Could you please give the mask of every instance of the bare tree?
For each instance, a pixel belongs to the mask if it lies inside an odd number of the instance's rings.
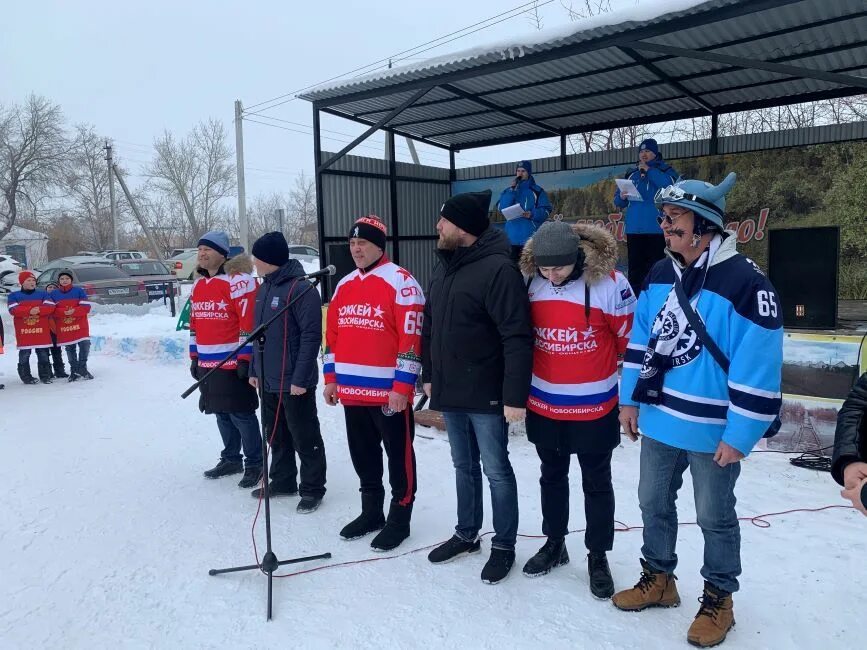
[[[188,136],[179,142],[169,130],[154,142],[156,153],[147,173],[156,189],[175,198],[182,207],[194,238],[215,227],[219,212],[218,205],[221,200],[233,195],[236,186],[234,165],[231,161],[232,153],[228,145],[224,125],[220,120],[211,119],[198,124]]]
[[[528,12],[528,18],[532,26],[537,30],[542,30],[544,25],[543,24],[543,20],[539,10],[538,0],[534,0],[532,4],[532,8]]]
[[[607,13],[612,11],[611,4],[611,0],[584,0],[576,9],[572,1],[561,0],[561,5],[566,11],[571,21],[576,21],[602,13]]]
[[[0,187],[0,239],[10,232],[22,211],[36,212],[38,208],[50,195],[51,189],[59,179],[67,152],[68,145],[64,132],[63,116],[59,106],[41,96],[31,95],[23,105],[13,104],[7,108],[0,106]]]
[[[294,187],[290,192],[287,205],[288,221],[288,230],[287,234],[290,241],[312,245],[318,247],[317,218],[315,180],[307,176],[303,172],[296,177]]]

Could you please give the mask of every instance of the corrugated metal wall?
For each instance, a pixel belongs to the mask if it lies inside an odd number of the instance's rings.
[[[396,172],[399,263],[413,274],[422,286],[426,289],[433,268],[436,243],[436,223],[442,203],[450,196],[449,169],[398,162]],[[372,213],[382,218],[392,235],[392,217],[389,172],[389,164],[386,160],[355,156],[345,156],[322,173],[322,198],[326,241],[334,244],[336,239],[344,240],[354,221],[360,216]],[[334,154],[323,152],[323,160],[327,160]],[[388,253],[393,257],[392,244],[390,240]]]

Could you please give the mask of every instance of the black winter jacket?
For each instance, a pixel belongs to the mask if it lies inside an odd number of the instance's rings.
[[[287,312],[267,328],[265,346],[265,391],[274,393],[281,392],[281,376],[283,392],[289,392],[291,384],[311,390],[316,387],[318,379],[317,359],[322,339],[322,305],[320,296],[308,281],[298,279],[306,273],[299,262],[291,258],[287,263],[271,274],[266,275],[257,293],[255,307],[255,323],[257,327],[268,320],[291,299],[301,296]],[[258,344],[254,344],[250,375],[258,378],[258,368],[261,361]],[[284,363],[284,341],[286,342]]]
[[[867,462],[867,372],[860,378],[839,410],[836,429],[832,463],[832,476],[839,484],[843,485],[843,472],[848,465],[854,462]]]
[[[200,386],[199,410],[205,413],[248,413],[255,412],[258,406],[258,395],[248,381],[248,362],[240,361],[237,370],[219,370],[213,373],[207,381]],[[215,275],[252,272],[252,268],[249,256],[240,256],[227,261]],[[197,379],[204,377],[208,369],[198,367],[194,362],[192,369]],[[199,269],[200,274],[207,277],[207,272]]]
[[[511,249],[508,238],[502,231],[489,227],[472,246],[459,248],[453,251],[438,251],[439,260],[434,270],[427,298],[422,334],[423,381],[433,385],[430,406],[433,410],[482,413],[501,413],[504,405],[524,408],[528,397],[532,362],[532,334],[526,290],[521,274],[510,258]]]

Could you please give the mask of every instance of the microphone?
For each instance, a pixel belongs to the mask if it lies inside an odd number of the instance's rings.
[[[337,270],[335,265],[328,265],[327,267],[305,275],[299,279],[308,280],[324,276],[328,276],[335,275]]]

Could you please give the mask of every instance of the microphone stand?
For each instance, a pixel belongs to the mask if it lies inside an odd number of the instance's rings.
[[[270,506],[268,438],[264,418],[260,418],[260,425],[262,440],[263,471],[262,488],[265,507],[266,541],[266,551],[262,558],[261,563],[257,564],[209,570],[211,576],[227,573],[255,570],[259,570],[267,575],[267,621],[272,620],[273,573],[279,566],[322,559],[332,558],[331,552],[279,561],[272,549]],[[181,396],[184,400],[227,362],[237,356],[241,349],[255,340],[259,351],[258,378],[258,393],[260,404],[263,404],[265,377],[265,358],[264,351],[267,328],[282,315],[305,294],[316,287],[320,280],[320,276],[313,276],[306,288],[280,309],[268,320],[254,329],[247,338],[240,344],[224,359],[185,391]]]

